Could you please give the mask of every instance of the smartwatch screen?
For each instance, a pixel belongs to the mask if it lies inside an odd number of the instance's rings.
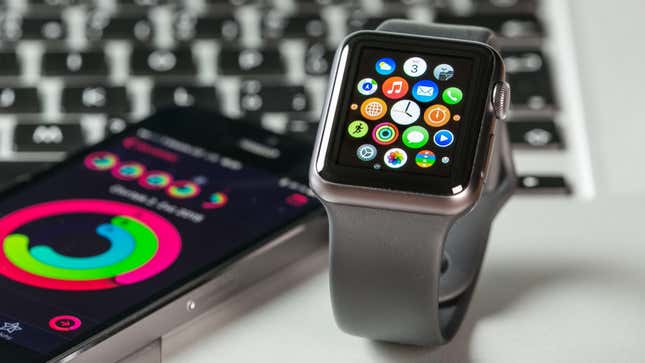
[[[323,175],[332,181],[391,189],[445,195],[457,194],[467,187],[492,75],[493,56],[491,51],[482,45],[386,34],[365,33],[351,38],[347,43],[349,53],[343,85],[336,112],[334,129]]]

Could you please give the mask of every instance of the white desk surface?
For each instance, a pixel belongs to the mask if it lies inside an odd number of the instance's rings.
[[[330,307],[325,251],[299,263],[257,285],[164,338],[162,347],[164,363],[241,362],[435,362],[450,363],[475,362],[508,363],[583,362],[642,362],[645,358],[645,242],[645,198],[634,199],[626,198],[585,203],[562,199],[540,200],[516,199],[504,210],[495,227],[478,287],[468,316],[455,340],[447,346],[434,350],[371,342],[344,334],[335,327]]]

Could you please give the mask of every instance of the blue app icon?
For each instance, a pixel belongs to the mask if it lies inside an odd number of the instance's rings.
[[[422,80],[415,83],[412,89],[412,94],[415,99],[420,102],[430,102],[434,100],[438,96],[439,92],[438,86],[435,82],[428,80]]]
[[[433,140],[434,139],[435,144],[440,147],[447,147],[453,144],[454,140],[454,136],[452,132],[448,130],[443,129],[438,131],[434,134]]]
[[[385,57],[387,58],[382,58],[377,61],[375,67],[377,73],[381,75],[389,75],[393,73],[396,68],[396,62],[391,58],[389,58]]]

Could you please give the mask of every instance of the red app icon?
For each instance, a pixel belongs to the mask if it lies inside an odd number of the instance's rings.
[[[295,207],[299,207],[303,206],[308,203],[309,199],[304,195],[299,193],[293,193],[286,198],[285,201],[288,205]]]
[[[82,324],[80,319],[74,316],[68,315],[63,315],[61,316],[57,316],[53,318],[49,321],[49,327],[53,330],[61,332],[67,332],[77,330]]]
[[[409,87],[407,82],[404,78],[400,77],[390,77],[383,82],[382,87],[382,91],[385,97],[392,99],[399,99],[403,97],[407,94]]]

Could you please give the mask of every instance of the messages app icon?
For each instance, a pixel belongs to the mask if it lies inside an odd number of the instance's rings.
[[[415,83],[412,89],[412,94],[415,99],[420,102],[430,102],[437,98],[439,92],[439,88],[435,82],[428,80],[422,80],[416,83]]]
[[[381,75],[389,75],[393,73],[396,67],[396,62],[391,58],[386,58],[380,58],[376,63],[375,68],[377,73]]]

